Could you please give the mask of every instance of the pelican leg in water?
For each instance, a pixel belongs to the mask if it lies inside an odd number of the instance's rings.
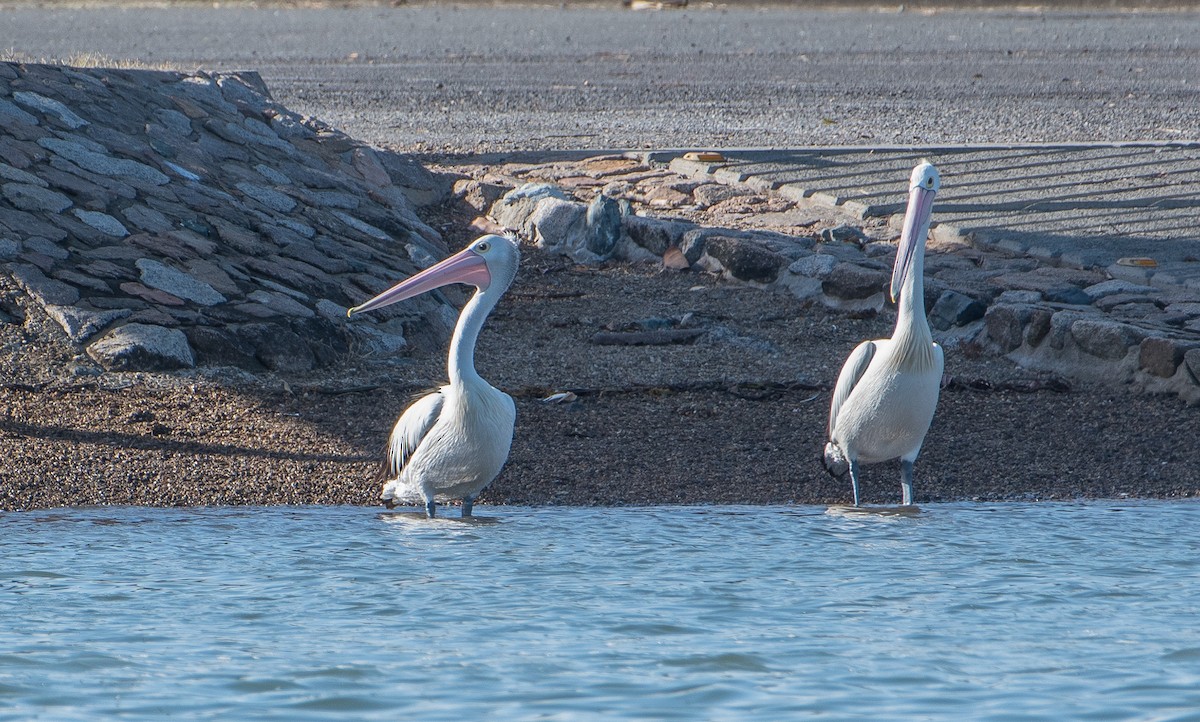
[[[933,417],[938,398],[944,363],[943,350],[933,340],[924,309],[923,264],[933,200],[940,187],[940,177],[934,165],[924,161],[913,170],[907,209],[889,291],[894,302],[898,298],[896,327],[891,338],[863,342],[850,354],[841,371],[834,390],[829,421],[829,439],[824,452],[825,467],[835,477],[850,473],[855,507],[859,505],[860,464],[880,462],[897,458],[901,461],[902,505],[913,504],[913,467]]]
[[[383,467],[384,485],[380,497],[389,509],[400,503],[421,500],[429,518],[435,517],[438,500],[462,498],[462,516],[471,517],[475,498],[499,473],[509,454],[515,420],[515,406],[512,398],[485,382],[474,368],[474,347],[485,319],[516,276],[520,253],[516,240],[491,234],[475,240],[465,249],[348,311],[350,316],[402,301],[450,283],[463,283],[475,286],[476,292],[462,310],[451,341],[448,360],[449,383],[415,400],[401,416],[391,433]]]

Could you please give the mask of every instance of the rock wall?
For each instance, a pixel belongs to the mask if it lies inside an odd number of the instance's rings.
[[[434,176],[402,156],[381,152],[274,102],[256,73],[208,74],[0,63],[0,282],[6,274],[103,370],[161,370],[206,365],[233,365],[252,370],[300,371],[332,363],[348,350],[392,354],[417,337],[434,340],[446,329],[448,304],[434,294],[347,325],[344,310],[433,262],[447,251],[440,235],[414,215],[414,202],[437,201],[444,192]],[[26,304],[0,303],[0,323],[20,323]],[[417,321],[432,323],[439,333],[411,334]]]
[[[476,211],[488,214],[495,224],[516,228],[539,245],[585,263],[612,256],[631,261],[652,261],[677,270],[704,271],[850,313],[872,314],[884,309],[903,214],[897,214],[860,228],[808,214],[813,209],[768,190],[721,184],[707,177],[693,178],[691,164],[656,164],[631,153],[623,157],[602,156],[568,163],[522,164],[487,169],[487,176],[459,181],[454,192]],[[974,247],[935,226],[925,264],[925,301],[935,338],[953,354],[959,350],[1003,356],[1026,368],[1069,378],[1131,386],[1148,393],[1177,395],[1191,404],[1200,404],[1200,300],[1192,288],[1145,285],[1113,277],[1107,269],[1050,265],[1036,258]],[[611,242],[596,243],[603,225],[587,222],[602,205],[611,205],[618,230]],[[772,219],[792,233],[753,226]]]

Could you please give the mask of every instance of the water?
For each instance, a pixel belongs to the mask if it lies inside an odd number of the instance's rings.
[[[617,509],[479,508],[495,525],[416,521],[366,508],[96,509],[0,514],[0,719],[192,718],[249,719],[651,719],[778,720],[822,715],[834,719],[1087,719],[1200,720],[1200,503],[1106,503],[1077,504],[929,505],[919,517],[843,517],[815,507],[730,507]]]

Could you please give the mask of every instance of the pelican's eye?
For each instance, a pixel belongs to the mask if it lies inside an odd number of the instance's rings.
[[[926,185],[931,188],[933,187],[934,183],[934,182],[933,178],[928,178],[926,181]]]
[[[487,241],[482,241],[477,243],[474,250],[479,253],[486,253],[490,249],[490,245]]]

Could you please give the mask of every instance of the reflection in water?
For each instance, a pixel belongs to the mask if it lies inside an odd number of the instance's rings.
[[[1191,543],[1200,515],[1197,503],[927,505],[919,509],[827,510],[819,507],[487,508],[471,520],[352,508],[105,509],[0,514],[0,717],[180,716],[393,719],[401,715],[423,719],[783,719],[819,714],[834,718],[1172,718],[1200,710],[1200,629],[1192,623],[1200,588],[1200,562]]]

